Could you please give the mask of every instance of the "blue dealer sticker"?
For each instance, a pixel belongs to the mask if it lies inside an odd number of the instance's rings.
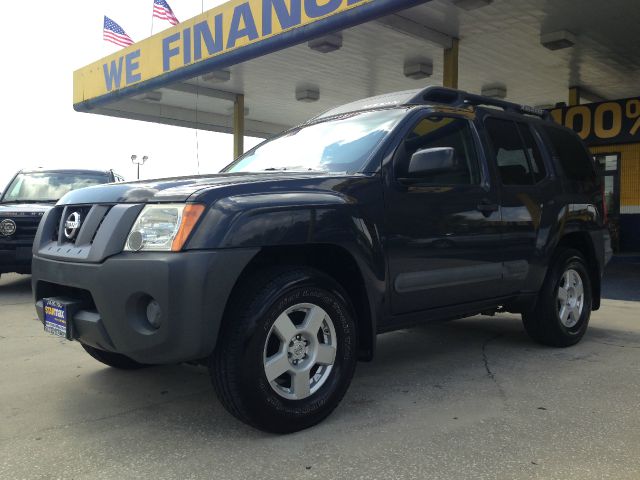
[[[45,326],[44,327],[45,331],[56,336],[65,337],[67,336],[67,313],[64,305],[57,301],[49,299],[44,299],[43,301]]]

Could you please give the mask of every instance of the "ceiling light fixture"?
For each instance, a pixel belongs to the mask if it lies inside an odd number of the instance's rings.
[[[162,100],[162,92],[155,90],[157,91],[149,91],[144,93],[142,97],[142,100],[148,101],[159,102]]]
[[[311,40],[308,43],[309,48],[316,51],[323,53],[327,53],[338,50],[342,47],[343,43],[342,33],[334,33],[336,34],[331,34]]]
[[[229,81],[231,77],[231,72],[228,70],[216,70],[205,74],[202,76],[202,80],[211,83],[220,83]]]
[[[309,103],[318,101],[320,97],[320,92],[318,88],[314,87],[300,87],[296,89],[295,95],[297,101]]]
[[[483,96],[495,99],[502,99],[506,98],[507,94],[507,89],[505,85],[495,84],[487,85],[482,87],[481,94]]]
[[[416,80],[424,79],[430,77],[433,73],[433,66],[431,60],[416,60],[405,62],[404,69],[404,75],[408,78]]]
[[[559,30],[561,31],[552,32],[541,35],[540,40],[541,44],[546,48],[553,51],[561,49],[569,48],[575,45],[576,41],[576,36],[572,33],[566,30]]]

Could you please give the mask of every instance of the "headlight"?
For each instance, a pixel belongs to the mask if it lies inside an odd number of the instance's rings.
[[[124,251],[177,251],[181,250],[193,228],[204,210],[204,206],[197,204],[162,204],[158,205],[146,205],[138,217],[128,236]]]

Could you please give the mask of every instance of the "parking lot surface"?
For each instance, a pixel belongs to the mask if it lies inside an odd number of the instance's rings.
[[[394,479],[398,478],[471,479],[640,479],[640,259],[630,257],[616,260],[609,268],[602,309],[594,313],[589,331],[580,345],[567,349],[551,349],[530,342],[517,316],[479,317],[414,328],[380,336],[376,361],[359,365],[349,392],[334,414],[314,428],[289,436],[274,436],[251,429],[232,418],[216,400],[205,368],[183,365],[124,372],[105,367],[88,356],[77,343],[64,341],[45,334],[32,306],[29,276],[5,275],[0,280],[0,479],[34,478],[117,479],[131,478],[300,479]]]

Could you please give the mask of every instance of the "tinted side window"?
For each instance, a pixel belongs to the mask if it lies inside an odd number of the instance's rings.
[[[558,160],[566,177],[571,180],[592,184],[596,182],[596,178],[594,165],[586,149],[577,136],[558,128],[550,126],[545,126],[544,130],[549,139],[554,155]]]
[[[520,123],[518,125],[524,142],[527,154],[529,158],[534,179],[536,183],[540,181],[546,177],[546,170],[540,150],[537,143],[534,138],[528,125]]]
[[[424,179],[421,183],[439,185],[475,185],[480,184],[480,173],[477,154],[471,129],[468,121],[463,119],[433,116],[421,120],[404,140],[398,153],[396,167],[396,177],[401,178],[406,177],[411,156],[419,150],[440,147],[450,147],[454,149],[454,167],[450,171],[440,172]]]
[[[485,122],[486,129],[492,143],[495,156],[499,172],[504,185],[530,185],[534,184],[534,179],[518,128],[514,122],[507,120],[492,118],[488,118]]]

